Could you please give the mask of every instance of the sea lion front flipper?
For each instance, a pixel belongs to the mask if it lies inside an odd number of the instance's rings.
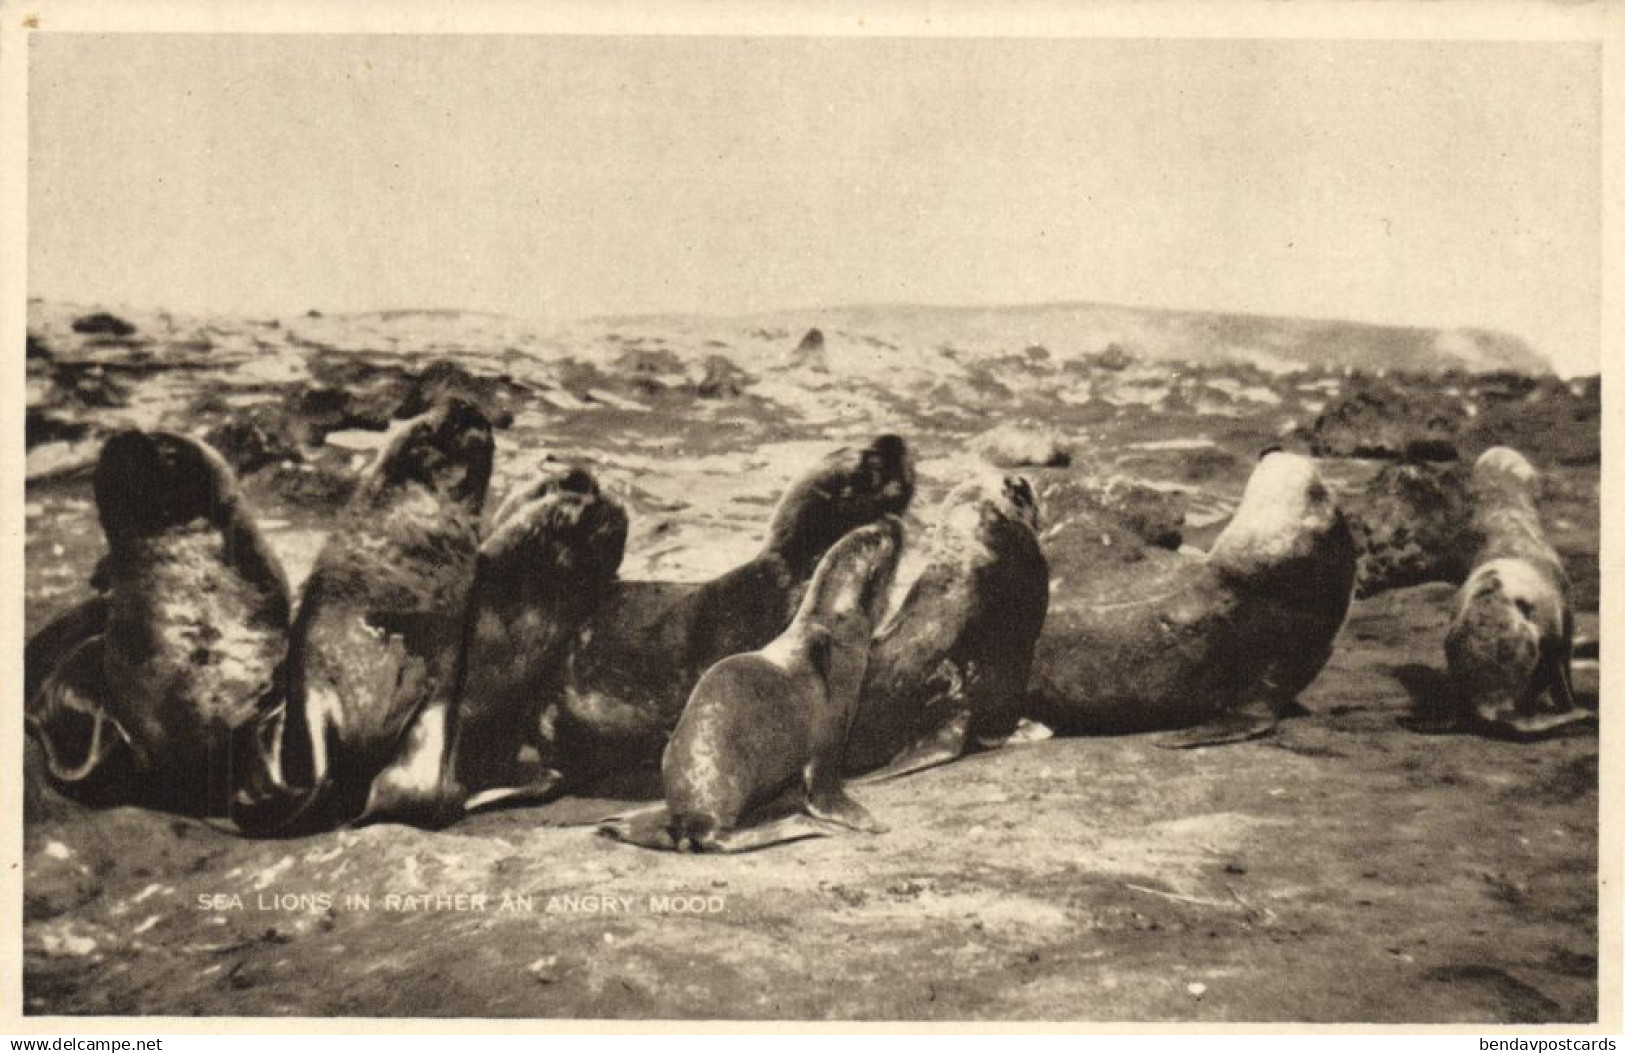
[[[407,729],[395,759],[375,776],[370,787],[366,806],[353,825],[381,821],[405,822],[432,828],[444,825],[462,812],[464,792],[455,782],[450,770],[451,702],[443,698],[434,700],[420,712]]]
[[[671,830],[672,820],[667,806],[662,803],[607,817],[596,824],[599,835],[648,848],[667,851],[677,851],[677,845]]]
[[[492,808],[523,804],[543,804],[557,795],[563,782],[563,776],[559,771],[549,768],[539,767],[533,778],[521,784],[490,788],[474,794],[466,799],[463,806],[464,815]]]
[[[1560,648],[1553,648],[1554,652],[1549,660],[1550,670],[1549,695],[1557,711],[1565,713],[1578,709],[1572,686],[1571,671],[1573,648],[1572,643]]]
[[[850,781],[854,784],[864,784],[890,780],[957,760],[965,753],[970,716],[969,711],[962,709],[949,721],[903,750],[889,763],[881,768]]]
[[[96,595],[81,601],[53,619],[29,639],[25,647],[24,664],[24,700],[31,704],[45,681],[84,643],[104,632],[108,606],[105,596]]]
[[[839,785],[829,785],[809,792],[806,802],[806,809],[810,816],[827,824],[860,832],[876,834],[885,832],[886,828],[875,819],[865,807],[845,793]]]
[[[313,788],[296,787],[288,782],[283,751],[288,735],[288,709],[285,701],[268,712],[238,743],[238,768],[243,774],[231,798],[228,814],[240,833],[252,836],[269,836],[287,831],[304,815],[317,796]]]
[[[97,635],[74,647],[44,682],[27,715],[27,723],[41,743],[50,775],[62,785],[76,787],[88,784],[105,763],[121,752],[133,760],[129,734],[117,720],[108,714],[103,701],[107,695],[103,664],[103,640]]]
[[[1260,695],[1236,706],[1214,719],[1195,727],[1156,736],[1154,744],[1163,749],[1188,749],[1250,741],[1267,736],[1275,730],[1280,718],[1275,704],[1265,696]]]

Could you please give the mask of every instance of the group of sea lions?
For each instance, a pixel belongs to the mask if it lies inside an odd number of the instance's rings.
[[[1065,734],[1184,730],[1169,746],[1231,741],[1267,733],[1326,663],[1351,603],[1357,552],[1348,525],[1311,459],[1272,449],[1259,460],[1231,522],[1201,557],[1133,544],[1095,509],[1041,524],[1040,497],[1020,475],[977,474],[950,491],[917,541],[902,526],[916,484],[910,450],[895,434],[828,454],[780,498],[758,556],[710,582],[686,584],[621,579],[628,516],[584,468],[550,469],[483,515],[495,455],[491,425],[475,405],[451,395],[402,427],[363,475],[296,599],[224,460],[202,441],[169,432],[124,431],[107,440],[95,472],[95,501],[109,550],[91,580],[96,593],[43,628],[26,647],[27,722],[54,786],[85,801],[135,803],[230,820],[247,835],[288,835],[377,820],[440,827],[475,809],[577,793],[659,798],[661,803],[604,821],[604,832],[648,847],[730,852],[838,830],[883,829],[846,790],[846,781],[891,777],[1005,743],[1025,717]],[[1514,451],[1493,449],[1475,467],[1483,549],[1463,590],[1446,649],[1463,725],[1528,737],[1590,716],[1574,707],[1568,672],[1573,623],[1567,579],[1534,511],[1534,470]],[[912,547],[922,568],[906,585],[895,583],[903,553]]]

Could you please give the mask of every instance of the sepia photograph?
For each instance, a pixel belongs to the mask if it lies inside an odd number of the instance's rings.
[[[17,1022],[166,1018],[1217,1025],[1619,1025],[1618,859],[1601,814],[1602,579],[1606,33],[1617,4],[1505,5],[1516,30],[1252,20],[1246,33],[1152,11],[1149,22],[918,17],[562,24],[414,18],[100,20],[4,5],[11,283],[4,343],[12,367],[13,683],[19,899]]]

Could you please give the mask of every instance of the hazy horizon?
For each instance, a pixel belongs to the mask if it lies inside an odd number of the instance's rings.
[[[394,310],[469,310],[544,321],[655,314],[727,316],[884,305],[985,309],[1079,303],[1424,327],[1497,329],[1523,338],[1566,373],[1596,371],[1600,336],[1600,58],[1595,44],[737,38],[104,36],[41,33],[31,36],[29,294],[51,300],[243,315]]]

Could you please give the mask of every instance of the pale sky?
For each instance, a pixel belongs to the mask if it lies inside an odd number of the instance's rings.
[[[1511,330],[1553,356],[1564,372],[1595,368],[1599,332],[1600,56],[1594,44],[1541,44],[496,37],[93,36],[42,32],[30,37],[30,296],[208,312],[274,313],[458,306],[539,318],[664,311],[728,314],[780,307],[892,302],[989,304],[1081,300]]]

